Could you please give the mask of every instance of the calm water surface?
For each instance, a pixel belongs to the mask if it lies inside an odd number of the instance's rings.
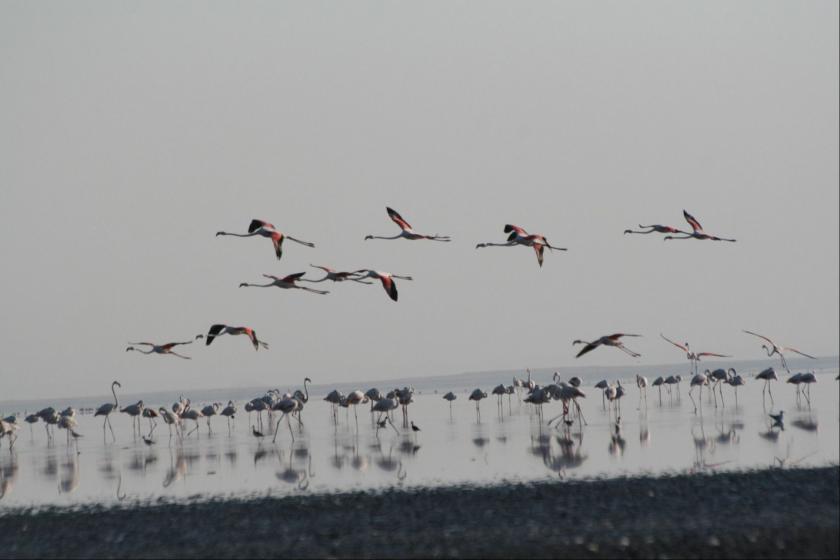
[[[101,418],[77,414],[82,439],[67,444],[64,431],[56,430],[54,440],[48,444],[43,424],[23,425],[11,453],[6,438],[0,440],[0,510],[15,506],[114,503],[124,500],[178,499],[200,495],[290,494],[378,489],[396,486],[427,486],[615,476],[827,464],[840,462],[840,397],[834,373],[822,373],[812,388],[811,406],[796,403],[793,385],[774,383],[775,404],[762,402],[761,384],[751,379],[739,390],[737,409],[731,387],[724,387],[725,407],[710,401],[704,391],[701,413],[695,414],[683,383],[680,398],[663,391],[661,405],[658,390],[648,389],[646,406],[631,380],[622,404],[620,428],[602,406],[600,391],[589,387],[581,404],[587,425],[556,429],[545,424],[563,409],[558,401],[544,406],[542,423],[533,407],[520,402],[517,396],[503,398],[500,408],[494,395],[481,402],[479,420],[474,404],[461,392],[452,407],[437,394],[425,390],[409,408],[409,417],[423,429],[418,434],[402,427],[398,410],[394,417],[399,433],[391,427],[375,430],[367,404],[358,407],[358,429],[353,410],[340,409],[334,424],[330,405],[314,393],[304,411],[302,429],[293,421],[294,443],[284,420],[274,444],[266,419],[263,427],[268,436],[259,442],[250,432],[258,417],[241,412],[230,428],[222,416],[211,419],[212,433],[203,419],[197,431],[182,441],[159,421],[151,447],[132,434],[130,418],[124,414],[111,415],[118,441],[103,437]],[[772,428],[768,413],[785,410],[784,429]],[[148,420],[142,420],[143,431],[148,434]]]

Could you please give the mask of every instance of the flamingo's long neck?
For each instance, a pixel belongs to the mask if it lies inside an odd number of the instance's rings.
[[[118,401],[115,391],[115,385],[112,384],[112,393],[115,399],[115,408],[119,408]]]

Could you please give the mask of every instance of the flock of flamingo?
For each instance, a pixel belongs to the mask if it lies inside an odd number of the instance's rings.
[[[233,402],[209,404],[199,409],[191,406],[190,400],[182,397],[170,407],[147,407],[142,401],[120,408],[116,390],[121,384],[116,380],[110,385],[114,400],[88,412],[103,417],[103,437],[107,437],[107,429],[117,441],[109,416],[117,411],[132,417],[132,431],[150,445],[159,418],[181,439],[198,430],[200,419],[205,418],[211,432],[210,418],[217,415],[227,417],[228,427],[239,411]],[[519,395],[523,401],[535,406],[541,419],[543,405],[558,400],[563,403],[562,413],[548,421],[549,425],[558,420],[558,427],[586,423],[577,399],[585,397],[578,376],[563,382],[556,372],[551,383],[541,386],[532,380],[529,370],[527,379],[514,378],[511,385],[499,385],[491,390],[500,407],[504,396]],[[332,417],[337,423],[337,409],[353,407],[358,427],[357,406],[369,404],[372,422],[377,430],[390,426],[397,431],[391,416],[399,407],[402,411],[402,426],[409,429],[408,406],[413,402],[414,388],[404,386],[383,394],[375,388],[353,391],[345,395],[335,389],[323,399],[332,405]],[[281,422],[286,419],[293,441],[292,418],[303,428],[302,411],[309,399],[308,383],[312,380],[305,378],[302,390],[283,393],[274,389],[245,403],[243,411],[257,414],[256,424],[251,424],[251,433],[260,440],[272,431],[276,440]],[[395,279],[412,280],[412,276],[400,275],[369,269],[338,271],[326,266],[310,265],[324,272],[324,277],[308,280],[303,272],[281,276],[265,274],[269,282],[264,284],[240,283],[239,287],[275,287],[283,289],[299,289],[322,295],[330,292],[300,285],[301,282],[320,283],[325,281],[369,284],[378,279],[391,301],[399,300]],[[699,362],[706,357],[731,358],[721,353],[692,350],[688,342],[679,343],[660,334],[662,339],[685,353],[691,367],[688,393],[697,414],[698,407],[692,393],[708,387],[717,407],[718,394],[723,405],[723,385],[733,386],[737,405],[737,389],[746,382],[733,368],[699,371]],[[206,334],[198,334],[192,340],[159,344],[151,342],[130,342],[126,350],[146,354],[170,355],[183,359],[192,359],[175,350],[202,338],[209,347],[217,337],[224,335],[246,335],[255,350],[270,348],[268,343],[259,339],[253,327],[218,324],[210,325]],[[816,358],[795,348],[782,346],[765,336],[745,329],[746,334],[760,338],[768,357],[778,356],[782,367],[789,375],[787,382],[795,385],[797,399],[804,397],[810,405],[810,385],[817,381],[813,372],[791,373],[784,354],[794,353],[812,359]],[[545,249],[563,251],[568,249],[551,245],[544,234],[530,234],[522,227],[506,224],[503,232],[508,234],[507,241],[478,243],[475,248],[524,246],[534,249],[539,266],[543,264]],[[76,410],[71,407],[59,411],[50,406],[23,418],[29,424],[44,422],[48,440],[53,438],[51,426],[66,430],[68,443],[83,436],[77,431]],[[690,239],[732,242],[737,240],[706,234],[697,219],[684,210],[683,216],[691,228],[691,232],[664,225],[639,225],[639,230],[626,229],[625,234],[665,234],[664,240]],[[217,232],[216,236],[265,237],[272,241],[274,255],[280,260],[282,256],[285,239],[309,247],[316,247],[312,243],[284,234],[271,223],[254,218],[245,233]],[[601,347],[613,347],[636,359],[642,355],[626,347],[622,339],[643,336],[639,334],[615,333],[589,341],[573,340],[572,345],[584,345],[575,357],[579,358]],[[420,234],[396,211],[388,206],[387,215],[401,230],[394,236],[367,235],[364,239],[451,241],[450,236]],[[620,421],[620,400],[626,393],[620,382],[612,383],[603,380],[593,386],[601,391],[604,409],[608,400],[616,414],[616,422]],[[649,385],[658,388],[660,401],[663,385],[671,395],[676,385],[677,397],[683,376],[657,377],[651,384],[644,376],[636,375],[640,403]],[[0,420],[0,438],[8,437],[11,451],[19,428],[18,416],[13,415]],[[770,382],[779,379],[774,368],[770,367],[754,376],[764,382],[762,397],[767,393],[772,401]],[[489,394],[477,387],[468,397],[476,405],[476,415],[480,417],[479,402]],[[149,434],[142,434],[140,422],[145,417],[149,422]],[[443,396],[451,406],[458,396],[450,392]],[[783,412],[772,416],[777,426],[782,424]],[[262,417],[264,411],[269,417],[269,427],[265,430]],[[188,421],[195,423],[191,431],[186,431],[183,426]],[[409,426],[415,432],[421,429],[412,421]],[[272,426],[274,413],[279,413],[279,417]]]

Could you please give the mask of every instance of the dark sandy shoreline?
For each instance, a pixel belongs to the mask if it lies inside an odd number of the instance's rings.
[[[156,504],[126,508],[87,507],[78,510],[52,509],[38,511],[8,510],[0,514],[0,557],[226,557],[237,556],[282,557],[378,557],[433,556],[454,557],[837,557],[840,552],[840,468],[771,470],[703,475],[526,484],[472,488],[398,489],[375,494],[358,492],[344,494],[201,501],[185,504]]]

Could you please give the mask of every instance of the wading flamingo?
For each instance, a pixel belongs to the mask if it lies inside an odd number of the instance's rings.
[[[105,418],[103,425],[103,439],[105,436],[105,431],[106,423],[112,434],[113,441],[117,440],[116,439],[109,417],[110,414],[118,409],[118,400],[115,391],[115,387],[122,385],[117,381],[113,381],[111,385],[112,393],[114,397],[114,403],[105,403],[98,408],[94,414],[94,416],[104,416]]]

